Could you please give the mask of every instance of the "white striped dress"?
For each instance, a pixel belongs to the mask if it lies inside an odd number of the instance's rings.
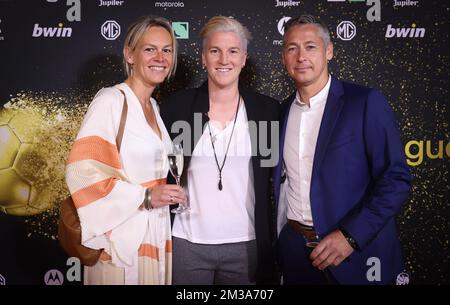
[[[139,101],[128,85],[122,83],[114,87],[101,89],[95,97],[86,114],[67,161],[66,168],[66,181],[78,212],[82,230],[82,244],[93,249],[104,249],[98,263],[91,267],[84,266],[84,284],[171,284],[172,245],[171,240],[169,206],[148,211],[140,208],[144,198],[145,188],[165,183],[168,170],[167,154],[171,146],[170,138],[159,115],[156,101],[151,99],[157,122],[162,134],[162,141],[148,124]],[[125,92],[128,104],[128,113],[119,156],[115,141],[119,126],[123,103],[123,97],[118,88]]]

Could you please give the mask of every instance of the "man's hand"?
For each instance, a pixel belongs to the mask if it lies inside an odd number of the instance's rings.
[[[350,245],[340,230],[336,230],[331,233],[321,240],[320,242],[311,253],[310,257],[313,266],[319,268],[317,269],[323,270],[329,266],[337,266],[353,252],[354,250]]]

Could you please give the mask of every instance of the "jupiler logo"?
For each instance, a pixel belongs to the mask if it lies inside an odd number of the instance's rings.
[[[111,0],[109,1],[103,0],[99,0],[99,2],[98,6],[100,7],[104,7],[104,6],[108,7],[113,6],[122,6],[124,2],[124,1]]]
[[[120,35],[121,31],[121,27],[120,26],[116,21],[112,20],[107,20],[102,24],[101,29],[101,35],[107,40],[113,40],[117,39]]]
[[[394,0],[393,7],[395,8],[400,7],[419,6],[419,1],[415,1],[407,0],[402,1]]]
[[[284,1],[276,0],[275,7],[289,7],[298,6],[300,5],[300,1],[291,1],[293,0]]]

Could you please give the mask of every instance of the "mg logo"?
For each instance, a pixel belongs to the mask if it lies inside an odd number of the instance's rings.
[[[281,35],[284,35],[285,26],[287,22],[292,18],[290,17],[288,17],[284,16],[284,17],[280,19],[277,26],[278,30]]]
[[[112,20],[107,20],[109,21],[104,22],[101,27],[101,33],[103,37],[107,40],[114,40],[119,37],[121,32],[121,28],[120,26],[116,21]]]
[[[176,39],[189,39],[189,23],[187,22],[172,22],[172,28],[173,28]]]
[[[56,269],[52,269],[48,271],[47,271],[44,277],[44,281],[46,285],[62,285],[64,281],[64,277],[62,273],[58,270]]]
[[[356,26],[350,21],[343,21],[337,26],[336,31],[336,32],[338,36],[341,40],[348,41],[354,38],[356,34]]]

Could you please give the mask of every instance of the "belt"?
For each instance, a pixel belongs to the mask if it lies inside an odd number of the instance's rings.
[[[297,221],[289,219],[288,218],[287,222],[295,232],[301,235],[305,238],[307,242],[313,241],[317,241],[317,234],[314,228],[314,227],[307,226],[302,224]]]

